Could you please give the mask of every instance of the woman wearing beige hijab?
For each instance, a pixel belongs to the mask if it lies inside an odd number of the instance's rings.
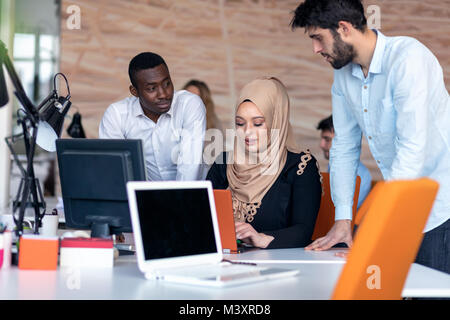
[[[215,189],[231,189],[237,238],[250,245],[262,248],[275,248],[304,247],[310,243],[321,199],[321,185],[318,165],[314,157],[307,151],[301,151],[295,143],[289,121],[289,97],[283,84],[277,78],[263,78],[252,81],[242,89],[235,113],[236,135],[233,152],[219,156],[208,173],[207,179],[211,181]]]

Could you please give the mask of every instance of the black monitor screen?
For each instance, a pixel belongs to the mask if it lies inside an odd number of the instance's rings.
[[[125,232],[132,232],[131,222],[125,184],[129,181],[146,181],[145,168],[141,140],[85,139],[58,139],[56,143],[66,224],[67,228],[82,229],[91,229],[93,237],[107,237],[111,234]]]
[[[163,258],[178,257],[199,254],[213,253],[217,252],[215,237],[208,196],[208,190],[206,189],[182,189],[160,190],[136,190],[136,198],[139,215],[145,258],[146,260]]]

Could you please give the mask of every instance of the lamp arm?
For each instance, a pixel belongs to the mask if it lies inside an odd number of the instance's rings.
[[[23,137],[25,135],[22,133],[20,134],[19,134],[11,136],[5,138],[6,143],[10,151],[13,156],[13,158],[20,171],[21,171],[22,177],[25,177],[26,175],[26,171],[20,161],[17,154],[14,149],[12,144],[13,144],[16,139],[19,138]]]

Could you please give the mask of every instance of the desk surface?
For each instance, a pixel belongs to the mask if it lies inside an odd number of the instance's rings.
[[[333,252],[315,252],[310,260],[307,254],[303,254],[304,258],[294,260],[288,263],[284,262],[282,267],[300,270],[300,274],[294,277],[263,282],[223,289],[176,284],[145,280],[144,276],[138,269],[134,256],[124,256],[115,261],[115,266],[111,269],[90,269],[60,268],[56,271],[26,271],[20,270],[15,267],[0,271],[0,299],[104,299],[199,300],[254,300],[289,300],[312,299],[329,299],[333,291],[336,282],[344,265],[341,261],[335,263],[325,262],[310,263],[311,259],[321,261],[329,261]],[[450,297],[450,275],[415,264],[413,264],[407,279],[403,293],[403,297]],[[267,250],[258,250],[244,253],[240,255],[230,255],[226,257],[244,261],[252,257],[262,260],[261,256],[267,256]],[[283,252],[287,258],[297,253],[302,256],[304,249],[284,249],[282,250],[271,250],[270,255],[281,259]],[[268,266],[274,264],[267,258],[265,262]]]
[[[225,259],[235,260],[243,262],[264,263],[277,263],[282,264],[311,263],[315,264],[319,263],[323,263],[327,264],[332,263],[345,264],[346,260],[345,258],[337,257],[336,252],[347,252],[348,248],[340,248],[342,249],[335,248],[325,251],[306,251],[302,248],[295,248],[293,249],[275,249],[271,250],[249,249],[249,250],[239,254],[229,254],[225,255]]]
[[[329,295],[331,295],[335,284],[347,259],[335,256],[337,252],[349,251],[346,249],[333,249],[326,251],[306,251],[302,248],[295,248],[293,249],[261,250],[250,251],[240,254],[233,254],[227,255],[227,259],[245,262],[253,262],[261,264],[269,264],[276,263],[285,267],[296,265],[300,270],[307,271],[324,265],[326,270],[336,277],[332,281],[328,274],[323,275],[324,279],[316,279],[318,283],[327,282],[329,286]],[[428,298],[432,297],[441,298],[450,298],[450,275],[418,264],[413,263],[410,270],[401,296],[413,298],[419,297]]]

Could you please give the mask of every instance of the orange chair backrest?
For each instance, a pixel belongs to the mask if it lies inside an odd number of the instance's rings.
[[[362,204],[361,205],[356,214],[356,216],[354,220],[354,225],[359,226],[362,221],[363,218],[369,209],[373,201],[376,197],[376,195],[384,184],[384,181],[380,181],[373,185],[373,187]]]
[[[360,300],[377,299],[401,299],[401,294],[409,269],[416,256],[423,237],[423,229],[430,213],[439,187],[438,183],[428,178],[421,179],[386,182],[381,186],[376,195],[362,222],[356,235],[346,263],[336,285],[332,299],[356,299]]]
[[[331,198],[329,173],[325,172],[321,172],[322,179],[322,189],[323,191],[321,200],[320,207],[316,221],[315,228],[312,236],[312,240],[315,240],[326,235],[335,223],[335,208]],[[361,179],[358,175],[356,179],[354,198],[353,201],[353,218],[354,218],[356,213],[358,201]],[[353,229],[354,219],[352,220],[352,231]]]

